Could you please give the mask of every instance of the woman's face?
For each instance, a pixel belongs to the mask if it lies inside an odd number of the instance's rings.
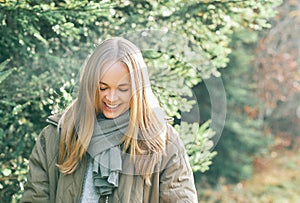
[[[122,62],[118,61],[119,62],[109,63],[103,68],[99,84],[100,96],[100,105],[99,103],[100,110],[106,118],[115,118],[122,114],[130,108],[130,103],[132,91],[131,90],[130,76],[128,68],[126,64]]]

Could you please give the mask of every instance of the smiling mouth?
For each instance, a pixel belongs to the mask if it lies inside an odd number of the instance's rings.
[[[110,109],[115,109],[121,105],[119,104],[117,104],[111,105],[104,102],[105,106],[109,108]]]

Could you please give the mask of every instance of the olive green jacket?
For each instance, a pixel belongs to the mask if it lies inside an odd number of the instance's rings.
[[[168,125],[167,132],[166,152],[161,161],[157,166],[160,169],[152,175],[151,182],[151,186],[147,185],[141,176],[121,174],[118,187],[109,198],[109,202],[118,203],[143,203],[169,202],[173,203],[180,202],[197,202],[197,196],[194,183],[193,174],[190,167],[183,144],[174,128]],[[84,156],[78,167],[74,173],[69,175],[64,175],[60,173],[56,165],[58,160],[59,146],[59,141],[60,137],[58,131],[57,124],[59,117],[55,116],[48,117],[49,125],[43,129],[37,140],[30,157],[28,178],[25,186],[25,190],[20,202],[63,203],[78,203],[81,198],[88,161],[88,155]],[[102,202],[101,198],[98,202]]]

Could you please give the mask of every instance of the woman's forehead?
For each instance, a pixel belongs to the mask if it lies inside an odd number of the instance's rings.
[[[116,61],[118,62],[114,62],[106,63],[102,68],[102,69],[100,77],[100,82],[107,84],[115,84],[126,83],[130,83],[130,73],[128,68],[126,64],[120,61]]]

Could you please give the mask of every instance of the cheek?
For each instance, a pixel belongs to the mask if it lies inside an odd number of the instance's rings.
[[[99,93],[98,99],[99,101],[103,101],[108,94],[108,91],[103,91],[99,90],[99,91],[98,95]]]
[[[132,95],[131,91],[127,93],[129,94],[126,95],[126,100],[129,104],[131,101]]]
[[[131,95],[132,96],[130,92],[128,93],[122,93],[124,94],[120,95],[120,99],[121,98],[123,102],[130,103],[131,99]]]
[[[100,113],[102,108],[102,101],[101,103],[102,99],[102,95],[101,94],[100,95],[98,91],[97,94],[95,103],[96,107],[95,108],[97,113]]]
[[[102,101],[105,96],[103,93],[100,93],[99,100],[99,102]]]

